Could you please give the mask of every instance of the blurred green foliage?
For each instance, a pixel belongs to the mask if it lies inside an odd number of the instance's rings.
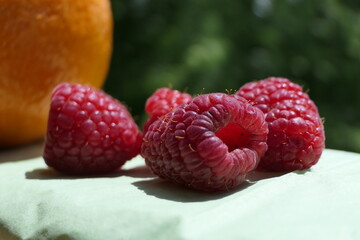
[[[360,75],[360,1],[350,0],[247,0],[240,1],[226,0],[112,0],[112,5],[115,23],[114,30],[114,52],[105,90],[128,106],[139,124],[143,123],[146,116],[143,111],[145,101],[157,88],[168,86],[194,94],[217,91],[224,92],[226,88],[236,90],[246,82],[262,79],[272,75],[286,77],[303,86],[317,105],[321,115],[325,119],[326,141],[327,147],[360,152],[360,83],[358,79]]]

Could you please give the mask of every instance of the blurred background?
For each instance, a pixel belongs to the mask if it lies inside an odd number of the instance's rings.
[[[303,86],[318,107],[321,116],[325,118],[326,146],[329,148],[360,152],[360,93],[360,83],[358,78],[360,74],[360,1],[350,0],[247,0],[240,1],[228,0],[112,0],[112,6],[115,23],[114,30],[114,50],[110,70],[104,89],[127,105],[138,123],[142,124],[146,117],[144,113],[144,102],[159,87],[170,87],[193,94],[213,92],[223,92],[227,89],[237,90],[246,82],[262,79],[272,75],[286,77]]]

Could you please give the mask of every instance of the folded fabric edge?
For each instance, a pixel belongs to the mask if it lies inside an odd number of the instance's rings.
[[[0,239],[3,240],[18,240],[21,238],[19,238],[10,232],[11,231],[6,228],[6,227],[1,224],[0,225]]]

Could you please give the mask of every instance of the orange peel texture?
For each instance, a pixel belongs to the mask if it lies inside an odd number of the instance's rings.
[[[0,0],[0,144],[0,148],[15,146],[31,142],[42,138],[45,132],[51,92],[54,87],[61,82],[75,82],[90,85],[96,87],[102,87],[108,71],[112,48],[113,22],[110,3],[108,0]]]

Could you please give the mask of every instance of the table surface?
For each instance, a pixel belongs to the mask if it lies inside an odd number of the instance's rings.
[[[288,173],[251,172],[244,183],[233,190],[220,193],[205,193],[187,189],[157,178],[145,167],[143,158],[137,157],[126,163],[124,167],[115,173],[93,177],[69,177],[47,168],[41,157],[30,158],[41,153],[41,142],[22,151],[4,152],[0,153],[0,239],[75,239],[80,240],[117,239],[181,239],[185,240],[206,239],[325,239],[360,239],[360,154],[326,149],[317,165],[307,171],[297,171]]]

